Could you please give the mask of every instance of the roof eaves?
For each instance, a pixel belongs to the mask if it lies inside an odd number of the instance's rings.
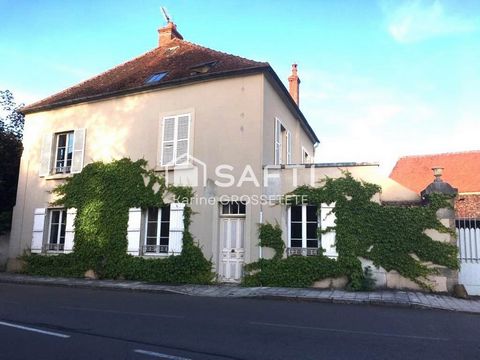
[[[187,77],[161,82],[154,84],[143,85],[139,87],[104,93],[62,101],[42,106],[27,106],[21,110],[24,115],[42,111],[52,110],[58,108],[87,102],[96,101],[109,98],[159,89],[185,85],[192,83],[204,81],[209,81],[218,78],[226,78],[226,77],[258,73],[264,71],[271,66],[268,64],[239,69],[210,73]]]

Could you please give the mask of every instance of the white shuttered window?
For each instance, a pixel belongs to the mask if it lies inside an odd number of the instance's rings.
[[[162,150],[161,165],[163,166],[187,164],[188,160],[188,156],[190,151],[190,129],[191,117],[189,113],[176,116],[171,116],[163,118]]]

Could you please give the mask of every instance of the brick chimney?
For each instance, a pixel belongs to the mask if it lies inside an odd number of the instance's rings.
[[[165,27],[158,29],[159,37],[159,48],[160,46],[164,46],[167,44],[172,40],[176,38],[183,40],[183,36],[177,31],[176,26],[173,22],[169,21]]]
[[[291,96],[298,106],[299,106],[299,86],[301,81],[300,80],[297,74],[297,64],[292,64],[292,73],[290,77],[288,78],[289,84],[289,91]]]

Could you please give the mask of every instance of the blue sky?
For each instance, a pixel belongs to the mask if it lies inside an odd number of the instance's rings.
[[[157,28],[165,23],[159,12],[161,4],[167,8],[185,39],[215,49],[270,63],[282,79],[288,78],[291,63],[298,63],[301,81],[300,107],[321,139],[317,161],[379,161],[387,174],[398,157],[403,155],[480,149],[480,2],[475,0],[426,0],[404,1],[397,0],[303,1],[189,1],[182,0],[102,1],[22,1],[0,0],[0,89],[11,89],[19,102],[29,103],[59,91],[153,48],[157,43]]]

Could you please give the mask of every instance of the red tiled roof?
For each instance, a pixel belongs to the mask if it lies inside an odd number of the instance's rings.
[[[54,95],[28,106],[22,110],[27,113],[52,107],[76,103],[105,96],[131,91],[132,92],[184,81],[193,81],[224,74],[252,69],[270,69],[269,63],[255,61],[213,50],[176,38],[175,38],[164,45],[156,48],[134,59]],[[216,61],[215,65],[205,74],[191,75],[191,68],[212,61]],[[149,85],[144,84],[152,74],[167,71],[167,75],[157,84]]]
[[[419,193],[434,180],[432,167],[440,166],[444,168],[442,179],[454,187],[458,188],[459,192],[480,192],[480,151],[469,151],[467,152],[450,153],[440,154],[402,157],[397,162],[390,175],[392,179],[412,190]]]

